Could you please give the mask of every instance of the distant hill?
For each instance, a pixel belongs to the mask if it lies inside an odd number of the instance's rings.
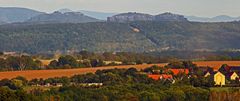
[[[75,11],[65,8],[63,9],[58,10],[58,12],[64,13],[71,12],[75,12]]]
[[[5,22],[0,20],[0,25],[7,23]]]
[[[152,21],[154,17],[154,16],[147,14],[132,12],[128,12],[130,13],[123,13],[115,15],[111,17],[108,17],[107,21],[110,22],[125,22],[140,21]]]
[[[175,14],[169,13],[165,13],[157,15],[153,16],[155,15],[144,14],[142,13],[131,12],[127,13],[124,13],[112,16],[113,17],[108,17],[108,20],[106,21],[111,22],[125,22],[140,21],[175,21],[180,22],[189,21],[182,15]]]
[[[62,51],[66,51],[71,50],[78,51],[85,50],[97,52],[103,52],[107,51],[110,52],[129,51],[133,52],[174,51],[180,51],[184,50],[195,51],[211,51],[232,50],[236,50],[240,49],[240,44],[235,44],[240,42],[240,22],[216,23],[208,23],[186,22],[162,21],[164,22],[148,21],[140,21],[138,22],[121,23],[109,22],[98,22],[75,24],[71,23],[53,24],[36,24],[38,25],[30,24],[12,24],[4,25],[0,26],[0,51],[15,51],[35,53],[42,52],[49,52],[58,50]]]
[[[63,13],[56,11],[56,12],[49,14],[43,14],[33,17],[25,22],[32,23],[40,23],[44,24],[51,23],[80,23],[93,22],[97,22],[101,21],[99,20],[98,19],[87,16],[79,12],[67,12]]]
[[[97,18],[98,19],[103,20],[107,20],[107,17],[110,17],[117,14],[118,13],[107,13],[103,12],[89,11],[85,10],[81,10],[79,11],[86,15]]]
[[[182,15],[174,14],[170,13],[166,12],[168,13],[165,13],[157,15],[154,17],[154,21],[170,21],[183,22],[188,21],[187,18],[186,18]]]
[[[0,7],[0,20],[7,23],[20,22],[26,21],[26,20],[31,18],[32,17],[42,14],[43,14],[45,13],[34,10],[25,8],[9,7]]]
[[[225,15],[219,15],[221,16],[217,16],[212,18],[202,17],[190,16],[186,16],[186,17],[189,21],[202,22],[229,22],[236,21],[240,21],[240,17],[232,17]]]
[[[75,11],[65,8],[63,9],[57,10],[62,13],[71,12],[80,12],[84,14],[85,15],[95,18],[102,20],[107,20],[107,17],[110,17],[117,14],[118,13],[111,13],[99,12],[95,11],[81,10]]]

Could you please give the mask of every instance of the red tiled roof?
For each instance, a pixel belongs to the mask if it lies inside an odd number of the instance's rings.
[[[226,66],[225,69],[228,73],[232,67],[230,66]]]
[[[170,79],[174,77],[172,75],[162,74],[162,76],[161,74],[162,78],[166,79]]]
[[[189,73],[189,69],[170,69],[170,71],[172,71],[174,75],[176,75],[180,73],[190,74]]]
[[[155,80],[159,80],[160,79],[160,75],[155,75],[149,74],[148,77],[154,79]]]
[[[172,75],[162,74],[156,75],[158,74],[149,74],[148,77],[154,79],[154,80],[165,79],[169,79],[173,78]]]

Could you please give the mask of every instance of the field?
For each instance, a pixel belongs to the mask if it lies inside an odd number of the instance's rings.
[[[240,66],[240,61],[201,61],[197,62],[193,62],[193,63],[198,65],[196,66],[207,66],[211,67],[215,70],[218,70],[223,64],[227,64],[231,66]]]
[[[52,60],[39,60],[41,61],[44,66],[45,64],[45,66],[50,64],[51,61],[54,61]]]
[[[118,66],[105,67],[89,68],[72,69],[65,69],[49,70],[34,70],[18,71],[4,72],[0,72],[0,79],[4,79],[5,78],[10,79],[14,78],[18,76],[22,76],[29,80],[36,78],[41,78],[45,79],[53,77],[59,77],[66,76],[68,77],[79,74],[91,73],[95,73],[98,70],[108,69],[119,68],[126,68],[134,67],[138,69],[138,70],[143,69],[147,67],[149,67],[153,65],[163,66],[167,64],[144,64],[142,65],[134,65]]]
[[[167,64],[162,63],[164,64],[152,64],[134,65],[117,66],[105,67],[90,68],[72,69],[67,69],[49,70],[36,70],[18,71],[4,72],[0,72],[0,79],[2,79],[6,78],[11,79],[18,76],[22,76],[27,78],[29,80],[36,78],[41,78],[45,79],[53,77],[59,77],[66,76],[68,77],[79,74],[92,73],[96,72],[98,70],[108,69],[119,68],[123,68],[128,69],[126,68],[134,67],[138,69],[138,70],[143,69],[147,67],[149,67],[153,65],[163,66]],[[233,66],[240,66],[240,61],[203,61],[199,62],[193,62],[199,66],[208,66],[212,67],[216,70],[223,64],[227,64]]]

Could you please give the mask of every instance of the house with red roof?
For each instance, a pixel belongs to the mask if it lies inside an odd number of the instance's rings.
[[[177,75],[181,73],[188,74],[189,74],[189,69],[168,69],[173,72],[173,75]]]
[[[177,75],[182,73],[187,74],[189,74],[189,69],[169,69],[167,70],[166,70],[164,74],[148,74],[148,77],[154,79],[154,80],[167,79],[173,79],[173,75]],[[171,71],[173,74],[172,75],[167,73],[167,71]]]
[[[173,79],[173,76],[172,75],[164,74],[148,74],[148,77],[154,79],[154,80],[167,79]]]

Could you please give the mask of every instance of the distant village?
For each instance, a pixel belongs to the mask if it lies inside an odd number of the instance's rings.
[[[224,65],[217,70],[215,70],[209,67],[207,68],[201,68],[201,70],[203,73],[203,75],[202,76],[206,78],[209,77],[215,84],[215,86],[234,86],[234,84],[239,84],[240,82],[240,77],[239,79],[240,73],[240,66],[232,66]],[[190,75],[192,72],[192,70],[186,69],[166,69],[168,70],[163,70],[165,71],[161,73],[160,74],[161,70],[153,70],[152,73],[148,73],[148,77],[151,78],[155,80],[168,80],[172,82],[173,84],[175,81],[174,75],[175,76],[182,74],[187,75],[190,79]],[[169,73],[170,72],[172,73]]]

